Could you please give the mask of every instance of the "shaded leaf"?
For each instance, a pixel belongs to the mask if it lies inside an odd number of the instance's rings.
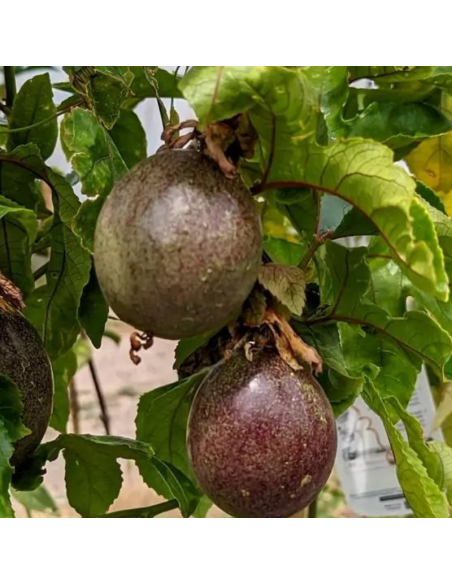
[[[14,282],[22,291],[25,297],[34,289],[34,281],[31,263],[31,247],[36,236],[38,225],[36,216],[31,210],[27,209],[0,195],[0,269],[4,276]]]
[[[260,326],[263,322],[267,305],[266,297],[264,291],[255,286],[251,293],[248,297],[243,307],[242,314],[243,321],[249,326]]]
[[[67,353],[59,357],[52,362],[52,367],[54,379],[54,395],[52,415],[49,424],[54,429],[61,433],[67,433],[67,424],[69,419],[70,409],[68,390],[69,385],[77,370],[77,357],[74,350],[70,349]]]
[[[78,318],[81,325],[89,337],[95,348],[100,348],[108,316],[109,308],[107,303],[99,286],[94,266],[92,266],[88,283],[83,290],[78,311]]]
[[[130,169],[147,157],[147,140],[145,131],[136,113],[131,110],[121,110],[119,118],[109,133],[118,151],[120,156],[129,169]]]
[[[44,160],[51,155],[56,145],[58,134],[58,128],[56,116],[56,107],[53,102],[53,93],[49,75],[46,73],[41,75],[37,75],[25,82],[15,97],[14,103],[9,120],[9,129],[16,129],[36,124],[48,120],[37,127],[19,132],[10,134],[8,140],[8,149],[12,150],[18,146],[33,143],[38,147]]]
[[[196,389],[207,373],[205,369],[188,378],[153,390],[143,395],[139,402],[136,420],[136,433],[137,439],[151,444],[157,456],[161,459],[170,463],[184,473],[190,476],[191,472],[187,457],[186,442],[187,422],[191,404]]]
[[[452,129],[452,122],[435,107],[424,103],[409,103],[373,102],[362,113],[347,122],[344,134],[349,137],[360,137],[372,139],[387,144],[392,148],[398,148],[409,143],[445,133]]]
[[[11,504],[9,494],[9,490],[12,474],[12,468],[9,463],[9,460],[13,453],[13,445],[5,426],[4,421],[0,417],[0,518],[10,518],[15,516]]]
[[[24,313],[41,335],[49,355],[53,359],[67,352],[73,345],[80,331],[80,325],[78,319],[78,311],[84,287],[88,283],[91,265],[90,255],[81,245],[78,239],[68,227],[61,221],[57,215],[54,220],[54,224],[51,234],[51,255],[46,276],[46,284],[36,289],[29,297]]]
[[[188,357],[194,353],[200,348],[206,344],[218,331],[209,331],[207,333],[186,339],[181,339],[178,343],[175,350],[175,360],[173,365],[173,369],[177,370],[184,362]]]
[[[349,90],[347,75],[347,68],[342,66],[311,66],[303,69],[310,82],[317,97],[319,108],[323,115],[328,129],[334,134],[336,130],[340,129],[343,124],[342,115],[342,111],[347,99]]]
[[[44,485],[41,485],[33,491],[17,491],[12,488],[12,495],[19,503],[25,507],[29,516],[34,511],[45,513],[50,513],[54,515],[59,515],[57,505]]]
[[[23,407],[17,385],[4,375],[0,374],[0,518],[13,517],[14,515],[9,496],[9,490],[12,474],[12,468],[9,463],[14,450],[13,443],[29,433],[21,421],[21,415]]]

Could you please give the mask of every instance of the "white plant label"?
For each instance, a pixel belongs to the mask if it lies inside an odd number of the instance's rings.
[[[354,513],[364,516],[393,516],[410,515],[410,509],[399,485],[393,455],[382,422],[368,407],[362,399],[358,398],[348,410],[338,418],[338,447],[336,465],[339,478],[349,506]],[[426,438],[443,441],[442,431],[431,431],[435,412],[435,408],[426,372],[423,368],[418,378],[415,391],[407,410],[420,421]],[[396,427],[406,436],[402,423]]]

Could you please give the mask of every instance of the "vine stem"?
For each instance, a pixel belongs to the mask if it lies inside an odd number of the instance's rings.
[[[73,428],[73,434],[80,434],[80,425],[79,416],[80,406],[79,404],[77,390],[74,379],[70,382],[69,387],[70,409],[71,413]]]
[[[88,364],[93,382],[99,403],[101,411],[101,418],[107,435],[110,435],[110,421],[106,404],[102,389],[94,362],[91,358],[88,362]]]
[[[162,513],[172,510],[177,509],[179,506],[177,500],[171,500],[166,502],[148,507],[139,508],[120,511],[109,513],[102,516],[102,518],[151,518]]]
[[[312,501],[308,508],[308,518],[317,518],[317,498]]]
[[[11,108],[13,105],[14,99],[16,95],[16,88],[15,67],[13,66],[4,66],[4,78],[6,94],[6,105]]]

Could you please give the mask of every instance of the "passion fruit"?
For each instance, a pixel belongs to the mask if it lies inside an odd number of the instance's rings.
[[[11,460],[12,465],[17,466],[21,464],[27,456],[31,454],[40,443],[47,429],[52,411],[53,395],[53,377],[51,365],[46,351],[38,332],[19,312],[0,309],[0,373],[6,375],[17,385],[21,394],[23,405],[22,419],[25,426],[29,429],[30,433],[16,443],[14,453]]]
[[[174,339],[186,338],[219,328],[237,316],[256,279],[261,259],[262,238],[260,220],[251,196],[239,178],[228,180],[212,160],[193,150],[166,150],[148,158],[117,183],[102,208],[95,233],[95,265],[100,285],[108,302],[119,318],[137,328],[163,338]]]
[[[234,354],[230,359],[221,362],[212,370],[201,384],[193,402],[189,418],[187,442],[192,468],[201,488],[221,509],[236,517],[289,517],[302,509],[313,501],[328,479],[334,463],[337,444],[335,419],[329,402],[317,380],[307,371],[294,371],[281,358],[275,350],[259,349],[250,363],[242,352]]]

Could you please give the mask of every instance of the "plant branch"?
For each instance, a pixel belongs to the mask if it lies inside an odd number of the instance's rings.
[[[276,117],[272,112],[272,128],[270,148],[267,164],[261,182],[261,187],[265,189],[265,183],[266,185],[271,170],[273,162],[275,150],[276,136]]]
[[[15,66],[4,66],[4,79],[6,95],[6,105],[10,108],[12,107],[16,95],[16,91]]]
[[[0,111],[3,112],[7,117],[10,113],[10,108],[0,100]]]
[[[95,365],[91,358],[88,363],[91,375],[95,389],[98,399],[101,411],[101,418],[107,435],[110,435],[110,421],[105,400],[102,389],[97,372]]]
[[[152,506],[139,508],[131,509],[109,513],[100,517],[104,518],[152,518],[158,515],[171,510],[177,509],[179,506],[177,500],[171,500],[166,502]]]
[[[47,271],[49,266],[49,262],[46,262],[38,268],[37,269],[33,274],[33,277],[35,281],[39,280],[42,276],[46,274]]]
[[[308,518],[317,518],[317,498],[315,498],[314,501],[312,501],[308,508]]]
[[[0,134],[12,134],[17,133],[28,130],[34,129],[41,126],[46,124],[53,120],[62,115],[74,107],[75,106],[71,106],[61,110],[54,114],[40,121],[30,125],[21,127],[20,128],[4,129],[0,128]]]
[[[77,391],[74,379],[72,379],[69,385],[69,389],[70,409],[72,419],[73,431],[74,434],[80,434],[80,427],[79,416],[80,408]]]
[[[301,269],[305,269],[308,265],[318,249],[322,245],[329,239],[333,239],[332,238],[334,234],[334,230],[330,230],[332,231],[328,231],[321,236],[315,234],[312,242],[305,255],[298,266]]]

